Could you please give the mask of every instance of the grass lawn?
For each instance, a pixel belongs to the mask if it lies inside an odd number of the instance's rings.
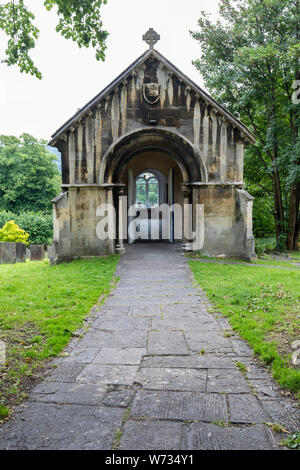
[[[190,265],[194,274],[195,279],[205,291],[218,310],[227,318],[234,330],[238,332],[247,341],[254,351],[270,368],[274,377],[281,386],[291,391],[300,398],[300,369],[292,365],[291,358],[293,341],[300,338],[300,271],[259,267],[251,267],[236,265],[211,264],[194,261],[190,261]]]
[[[0,419],[9,413],[9,409],[24,399],[47,364],[47,359],[60,353],[67,344],[73,332],[83,325],[83,320],[88,314],[93,305],[102,303],[112,288],[115,280],[114,274],[119,256],[111,256],[99,259],[79,260],[50,267],[48,261],[19,263],[14,265],[0,265],[0,340],[5,342],[6,350],[6,357],[5,364],[0,366]]]
[[[204,259],[220,261],[229,261],[232,263],[245,263],[253,265],[267,265],[283,267],[288,267],[297,269],[297,267],[294,263],[300,263],[300,253],[294,251],[289,253],[292,259],[281,260],[266,254],[263,255],[251,262],[244,259],[220,257],[212,257],[203,255],[198,252],[192,252],[185,255],[189,258],[196,259]]]

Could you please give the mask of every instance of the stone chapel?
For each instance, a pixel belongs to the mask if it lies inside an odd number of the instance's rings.
[[[200,249],[205,255],[251,258],[255,256],[252,228],[252,211],[253,197],[244,190],[243,175],[244,146],[255,141],[254,135],[243,124],[202,89],[187,77],[153,47],[160,36],[151,28],[143,38],[150,47],[109,85],[81,109],[54,133],[49,145],[58,148],[62,157],[62,180],[61,193],[53,200],[54,236],[51,252],[52,261],[56,263],[80,257],[99,256],[124,251],[124,243],[135,243],[134,239],[123,229],[135,218],[126,209],[133,205],[137,207],[139,216],[145,219],[145,226],[140,231],[139,239],[161,239],[160,226],[161,219],[160,210],[153,210],[163,204],[172,207],[175,203],[182,208],[183,227],[187,228],[179,239],[174,228],[174,214],[170,210],[170,228],[167,243],[182,242],[183,249],[188,251]],[[97,209],[104,204],[112,204],[115,209],[115,237],[99,236],[99,222],[105,215]],[[192,243],[188,234],[197,231],[199,222],[195,216],[197,203],[203,207],[203,241],[200,247]],[[193,208],[190,212],[184,209],[185,205]],[[151,237],[152,229],[157,234]]]

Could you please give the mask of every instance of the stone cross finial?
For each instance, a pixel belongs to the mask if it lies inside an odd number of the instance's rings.
[[[160,40],[160,36],[159,34],[155,32],[153,28],[150,28],[147,32],[143,37],[143,40],[149,45],[150,49],[153,49],[154,45]]]

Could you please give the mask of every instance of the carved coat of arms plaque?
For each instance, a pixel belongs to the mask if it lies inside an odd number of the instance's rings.
[[[143,94],[144,98],[147,102],[151,104],[154,104],[159,100],[160,96],[160,85],[159,85],[156,83],[148,83],[143,85]]]

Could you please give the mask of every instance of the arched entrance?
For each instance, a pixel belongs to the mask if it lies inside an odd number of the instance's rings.
[[[184,205],[192,204],[192,183],[202,181],[202,173],[205,180],[205,170],[199,157],[195,153],[191,144],[179,134],[155,127],[143,129],[130,133],[112,145],[105,154],[100,167],[99,181],[114,188],[114,201],[117,212],[116,230],[117,234],[117,250],[122,244],[120,233],[120,225],[124,223],[124,213],[120,215],[120,197],[126,196],[128,213],[127,221],[128,233],[127,240],[131,243],[138,239],[143,240],[169,240],[172,244],[176,239],[176,230],[174,230],[174,211],[161,211],[161,206],[172,208],[174,204],[181,206],[184,215]],[[182,227],[186,224],[186,220],[182,220]],[[131,224],[137,219],[136,226]],[[152,181],[152,188],[148,187]],[[156,192],[152,190],[156,187]],[[130,226],[134,232],[130,231]]]
[[[182,173],[177,163],[169,154],[156,150],[144,150],[134,156],[126,162],[120,174],[120,181],[124,186],[122,191],[127,197],[128,219],[128,242],[131,243],[138,240],[169,240],[172,244],[174,241],[174,228],[172,206],[175,204],[183,206],[182,182],[183,183]]]

